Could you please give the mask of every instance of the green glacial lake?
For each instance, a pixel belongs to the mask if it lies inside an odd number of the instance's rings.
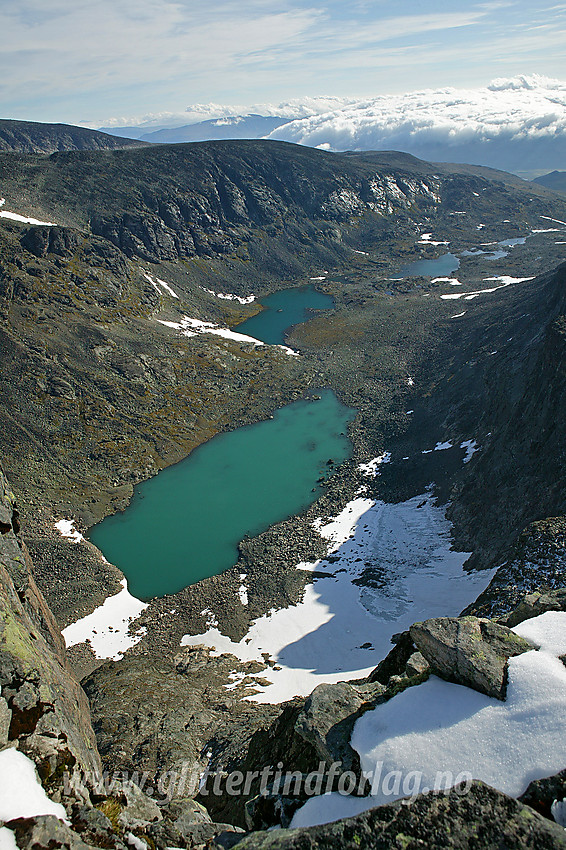
[[[322,485],[317,479],[331,476],[334,467],[326,462],[331,458],[336,465],[349,455],[351,445],[345,431],[355,412],[340,403],[331,390],[324,390],[319,400],[300,400],[279,410],[272,419],[219,435],[196,449],[188,458],[136,487],[133,501],[124,513],[109,517],[92,529],[89,539],[127,576],[130,592],[143,600],[173,593],[206,577],[218,574],[237,562],[237,545],[245,535],[255,535],[277,522],[304,509],[320,495]]]
[[[328,309],[334,307],[334,299],[329,295],[316,291],[312,285],[280,291],[261,299],[260,305],[265,308],[262,312],[237,325],[234,329],[241,333],[249,335],[270,344],[285,344],[285,331],[309,318],[309,310],[318,309]]]
[[[320,479],[330,477],[334,467],[349,455],[351,448],[346,426],[356,413],[341,404],[331,390],[324,390],[320,398],[295,402],[277,411],[271,419],[219,435],[193,451],[189,457],[136,487],[133,500],[125,512],[107,518],[91,530],[90,539],[127,576],[130,592],[143,600],[173,593],[204,578],[220,573],[234,565],[238,556],[237,545],[246,535],[254,536],[277,522],[301,511],[318,498],[322,487]],[[310,309],[331,308],[334,303],[332,298],[317,292],[312,285],[276,293],[262,300],[263,312],[236,327],[240,331],[272,344],[283,343],[287,328],[306,320]]]

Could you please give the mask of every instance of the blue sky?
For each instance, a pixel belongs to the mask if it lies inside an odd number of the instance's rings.
[[[3,44],[0,59],[0,116],[13,118],[88,124],[127,123],[143,116],[183,112],[192,104],[222,103],[252,105],[322,95],[366,98],[425,88],[451,86],[471,88],[484,85],[494,78],[535,73],[566,80],[566,4],[530,0],[496,0],[492,2],[355,0],[351,3],[259,0],[175,0],[52,0],[47,8],[45,0],[1,0],[0,29]]]

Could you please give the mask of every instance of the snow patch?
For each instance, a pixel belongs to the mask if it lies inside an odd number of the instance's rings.
[[[247,577],[247,574],[243,573],[240,576],[240,581],[241,583],[238,592],[241,604],[247,607],[248,603],[248,589],[244,582]]]
[[[229,293],[218,293],[210,289],[202,287],[203,291],[204,291],[220,299],[227,300],[234,300],[243,305],[253,303],[256,299],[255,295],[246,296],[244,297]]]
[[[156,320],[163,325],[178,330],[186,337],[192,337],[201,334],[210,334],[218,336],[238,342],[251,343],[257,346],[264,346],[264,342],[253,337],[235,332],[226,328],[222,328],[214,323],[183,316],[180,322],[174,322],[162,320]],[[280,348],[288,354],[294,356],[300,356],[299,353],[284,345],[272,346]]]
[[[127,843],[135,849],[133,850],[148,850],[148,844],[136,836],[131,832],[127,832],[125,836]],[[168,848],[168,850],[173,850],[173,848]]]
[[[458,279],[447,277],[439,277],[431,280],[431,284],[438,283],[448,283],[453,286],[461,286],[462,284]]]
[[[74,528],[75,520],[70,520],[62,519],[55,523],[54,527],[59,531],[61,535],[75,543],[79,543],[85,539],[81,533]]]
[[[5,827],[0,827],[0,850],[19,850],[13,831]]]
[[[63,806],[50,800],[40,783],[34,763],[16,748],[9,748],[0,752],[0,821],[8,822],[17,818],[26,818],[44,815],[52,815],[68,823],[66,811]],[[10,846],[10,839],[3,831],[2,838],[6,840],[5,847]]]
[[[178,299],[179,297],[170,286],[170,285],[161,279],[153,276],[144,271],[143,276],[153,285],[157,292],[161,294],[160,290],[160,286],[174,298]]]
[[[541,215],[540,218],[546,220],[559,224],[566,226],[566,222],[564,221],[553,218],[543,215]]]
[[[543,614],[525,621],[513,628],[514,632],[524,638],[543,651],[549,653],[554,656],[559,657],[566,654],[566,612],[558,611],[549,611]]]
[[[466,449],[466,454],[463,459],[463,463],[468,463],[471,459],[475,452],[478,451],[478,448],[476,440],[469,440],[463,441],[460,445],[460,449]]]
[[[472,300],[483,294],[492,293],[500,289],[505,288],[511,285],[535,279],[533,277],[517,278],[505,275],[499,276],[485,278],[484,281],[501,281],[500,285],[490,288],[470,292],[448,293],[440,295],[440,298],[444,300],[456,300],[462,298],[465,300]]]
[[[128,592],[126,578],[121,581],[123,590],[109,597],[95,611],[65,628],[62,632],[67,648],[83,643],[88,642],[97,658],[119,660],[127,650],[136,645],[146,633],[145,626],[130,634],[130,624],[149,606]]]
[[[215,613],[209,608],[205,608],[200,612],[201,616],[205,617],[206,627],[209,628],[216,628],[218,625],[218,621]]]
[[[447,241],[436,241],[432,239],[432,233],[425,233],[421,235],[421,236],[417,244],[425,244],[433,246],[441,246],[443,245],[448,246],[450,243]]]
[[[38,220],[32,217],[28,217],[15,213],[3,210],[0,210],[0,218],[3,218],[27,224],[45,226],[56,226],[55,223]],[[3,202],[0,206],[4,204],[4,199],[2,199]]]
[[[379,467],[383,464],[388,464],[391,460],[391,453],[385,452],[365,464],[359,464],[358,469],[360,471],[366,476],[376,477],[379,473]]]

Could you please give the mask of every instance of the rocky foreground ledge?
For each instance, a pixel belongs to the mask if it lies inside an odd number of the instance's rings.
[[[517,799],[476,780],[444,791],[414,794],[333,823],[296,829],[286,828],[309,795],[303,780],[317,771],[332,774],[332,785],[321,790],[336,790],[348,775],[361,801],[369,791],[358,752],[351,746],[354,724],[377,706],[396,706],[400,697],[433,681],[456,683],[466,693],[504,705],[509,698],[509,668],[517,659],[533,655],[532,623],[543,614],[566,612],[566,589],[528,595],[514,610],[497,621],[480,617],[438,618],[413,625],[409,631],[396,636],[392,651],[366,680],[319,686],[307,699],[297,699],[253,719],[245,714],[232,734],[228,716],[221,725],[212,713],[209,717],[208,771],[179,793],[173,793],[172,776],[167,786],[144,773],[144,752],[123,753],[139,769],[137,775],[113,774],[110,786],[99,755],[85,694],[66,665],[63,643],[52,616],[34,582],[31,563],[21,536],[18,512],[6,479],[0,472],[0,844],[2,850],[41,848],[164,850],[168,848],[326,848],[566,848],[566,832],[562,825],[566,792],[566,770],[538,779]],[[272,781],[262,787],[262,771],[274,765],[298,778],[292,794]],[[255,777],[241,793],[231,794],[228,784],[236,772]],[[204,718],[186,717],[186,735],[191,736],[191,726]],[[96,724],[99,740],[103,731],[99,717]],[[167,729],[154,730],[166,738]]]

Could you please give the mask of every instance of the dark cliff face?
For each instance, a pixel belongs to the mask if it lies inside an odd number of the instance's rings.
[[[0,713],[3,721],[0,725],[0,746],[15,745],[35,762],[45,788],[51,793],[65,793],[64,774],[80,798],[81,779],[94,781],[101,768],[85,694],[67,667],[63,640],[53,617],[33,579],[31,562],[21,535],[19,515],[12,492],[0,468]]]
[[[49,220],[88,229],[111,242],[128,256],[156,262],[197,256],[249,258],[250,251],[262,252],[257,240],[269,238],[271,252],[292,254],[299,248],[309,253],[339,252],[345,225],[368,214],[376,216],[401,214],[405,225],[437,206],[440,181],[430,174],[416,176],[400,169],[384,172],[361,163],[354,163],[330,154],[281,143],[245,142],[218,142],[170,146],[153,149],[87,154],[57,154],[48,159],[0,157],[0,175],[9,210],[11,197],[24,197],[31,209],[42,210]],[[269,262],[269,250],[263,250]]]
[[[35,122],[0,119],[0,151],[50,154],[57,151],[114,149],[145,144],[129,139],[120,139],[108,134],[88,129],[65,124],[48,124]]]
[[[466,376],[470,402],[467,412],[461,409],[452,417],[457,420],[475,409],[476,424],[485,437],[482,449],[458,490],[452,513],[463,535],[469,534],[462,544],[473,543],[475,564],[501,564],[505,548],[529,522],[566,513],[566,482],[560,473],[566,461],[566,444],[563,424],[566,419],[566,263],[554,271],[525,284],[522,295],[514,304],[503,307],[499,317],[500,325],[494,333],[484,326],[485,341],[491,340],[499,356],[472,366],[463,364],[455,378],[456,384]]]
[[[352,236],[350,228],[355,225],[357,239],[372,231],[375,238],[412,234],[424,217],[447,217],[456,210],[480,216],[507,216],[511,205],[516,215],[532,215],[549,205],[546,190],[525,186],[488,169],[438,167],[401,155],[376,155],[371,159],[333,154],[284,143],[260,141],[222,141],[107,152],[58,153],[48,158],[0,156],[0,179],[8,210],[15,197],[41,219],[89,230],[111,242],[128,256],[156,262],[201,257],[265,263],[270,272],[285,264],[289,275],[302,267],[295,254],[330,262],[344,256],[344,246]]]

